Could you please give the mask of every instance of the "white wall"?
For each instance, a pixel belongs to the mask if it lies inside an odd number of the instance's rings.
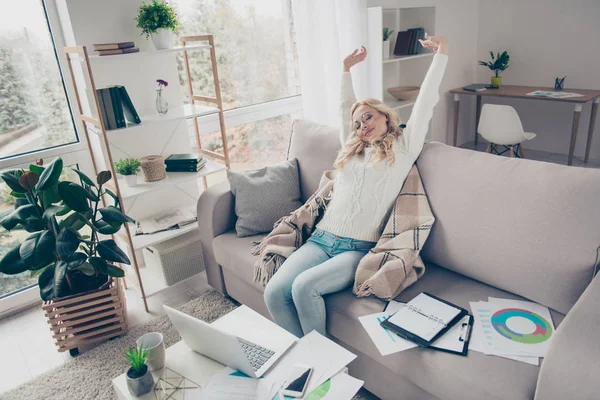
[[[503,84],[553,87],[555,77],[567,75],[564,88],[600,89],[600,54],[598,42],[600,35],[600,0],[526,0],[505,0],[501,2],[490,0],[479,0],[479,25],[477,51],[477,60],[488,60],[490,49],[495,52],[507,50],[511,57],[511,65],[503,74]],[[562,103],[508,99],[501,101],[497,98],[489,100],[497,104],[509,104],[516,108],[522,120],[525,130],[537,133],[537,137],[525,146],[529,148],[567,154],[569,146],[574,105]],[[584,156],[589,122],[591,105],[587,104],[583,109],[579,127],[575,155]],[[475,120],[471,119],[468,126],[462,123],[459,143],[473,140]],[[600,120],[596,125],[591,158],[600,159]],[[488,83],[492,72],[487,68],[477,66],[477,81]],[[478,65],[474,59],[472,65]]]

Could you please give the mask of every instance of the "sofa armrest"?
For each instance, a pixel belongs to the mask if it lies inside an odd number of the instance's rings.
[[[219,292],[226,294],[226,290],[221,269],[214,256],[213,245],[213,239],[218,236],[234,228],[236,220],[234,196],[231,191],[229,182],[227,181],[210,187],[203,191],[198,199],[197,206],[198,223],[203,253],[204,263],[207,275],[208,283]]]
[[[600,335],[600,277],[596,276],[589,285],[562,322],[555,333],[551,345],[541,367],[536,388],[535,400],[560,399],[567,399],[571,398],[586,399],[597,398],[598,394],[597,380],[600,375],[600,347],[597,340]]]

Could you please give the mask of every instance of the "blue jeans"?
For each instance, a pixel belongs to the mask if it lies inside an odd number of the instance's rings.
[[[351,239],[337,236],[325,231],[316,229],[306,243],[297,250],[286,260],[265,287],[264,298],[269,311],[275,323],[299,337],[314,330],[326,336],[326,312],[323,295],[340,291],[352,285],[354,281],[356,269],[361,259],[377,243]]]

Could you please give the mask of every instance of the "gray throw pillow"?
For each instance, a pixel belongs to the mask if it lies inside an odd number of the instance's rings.
[[[235,197],[235,211],[237,216],[236,229],[238,238],[271,231],[275,222],[284,216],[288,215],[302,205],[300,192],[297,160],[294,158],[283,163],[258,169],[236,172],[229,170],[228,175],[232,192]]]

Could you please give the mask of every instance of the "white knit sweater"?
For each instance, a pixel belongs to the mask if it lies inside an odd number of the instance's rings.
[[[439,87],[446,67],[448,55],[436,54],[427,73],[410,117],[402,134],[394,144],[395,161],[392,165],[388,162],[371,163],[373,149],[369,146],[364,153],[354,157],[338,172],[334,182],[334,194],[321,221],[317,224],[318,228],[339,236],[360,240],[376,242],[379,238],[389,215],[392,205],[397,197],[412,166],[421,152],[434,108],[439,99]],[[343,146],[354,133],[351,128],[351,107],[356,101],[350,72],[345,72],[342,77],[341,94],[341,104],[342,126],[340,137]]]

